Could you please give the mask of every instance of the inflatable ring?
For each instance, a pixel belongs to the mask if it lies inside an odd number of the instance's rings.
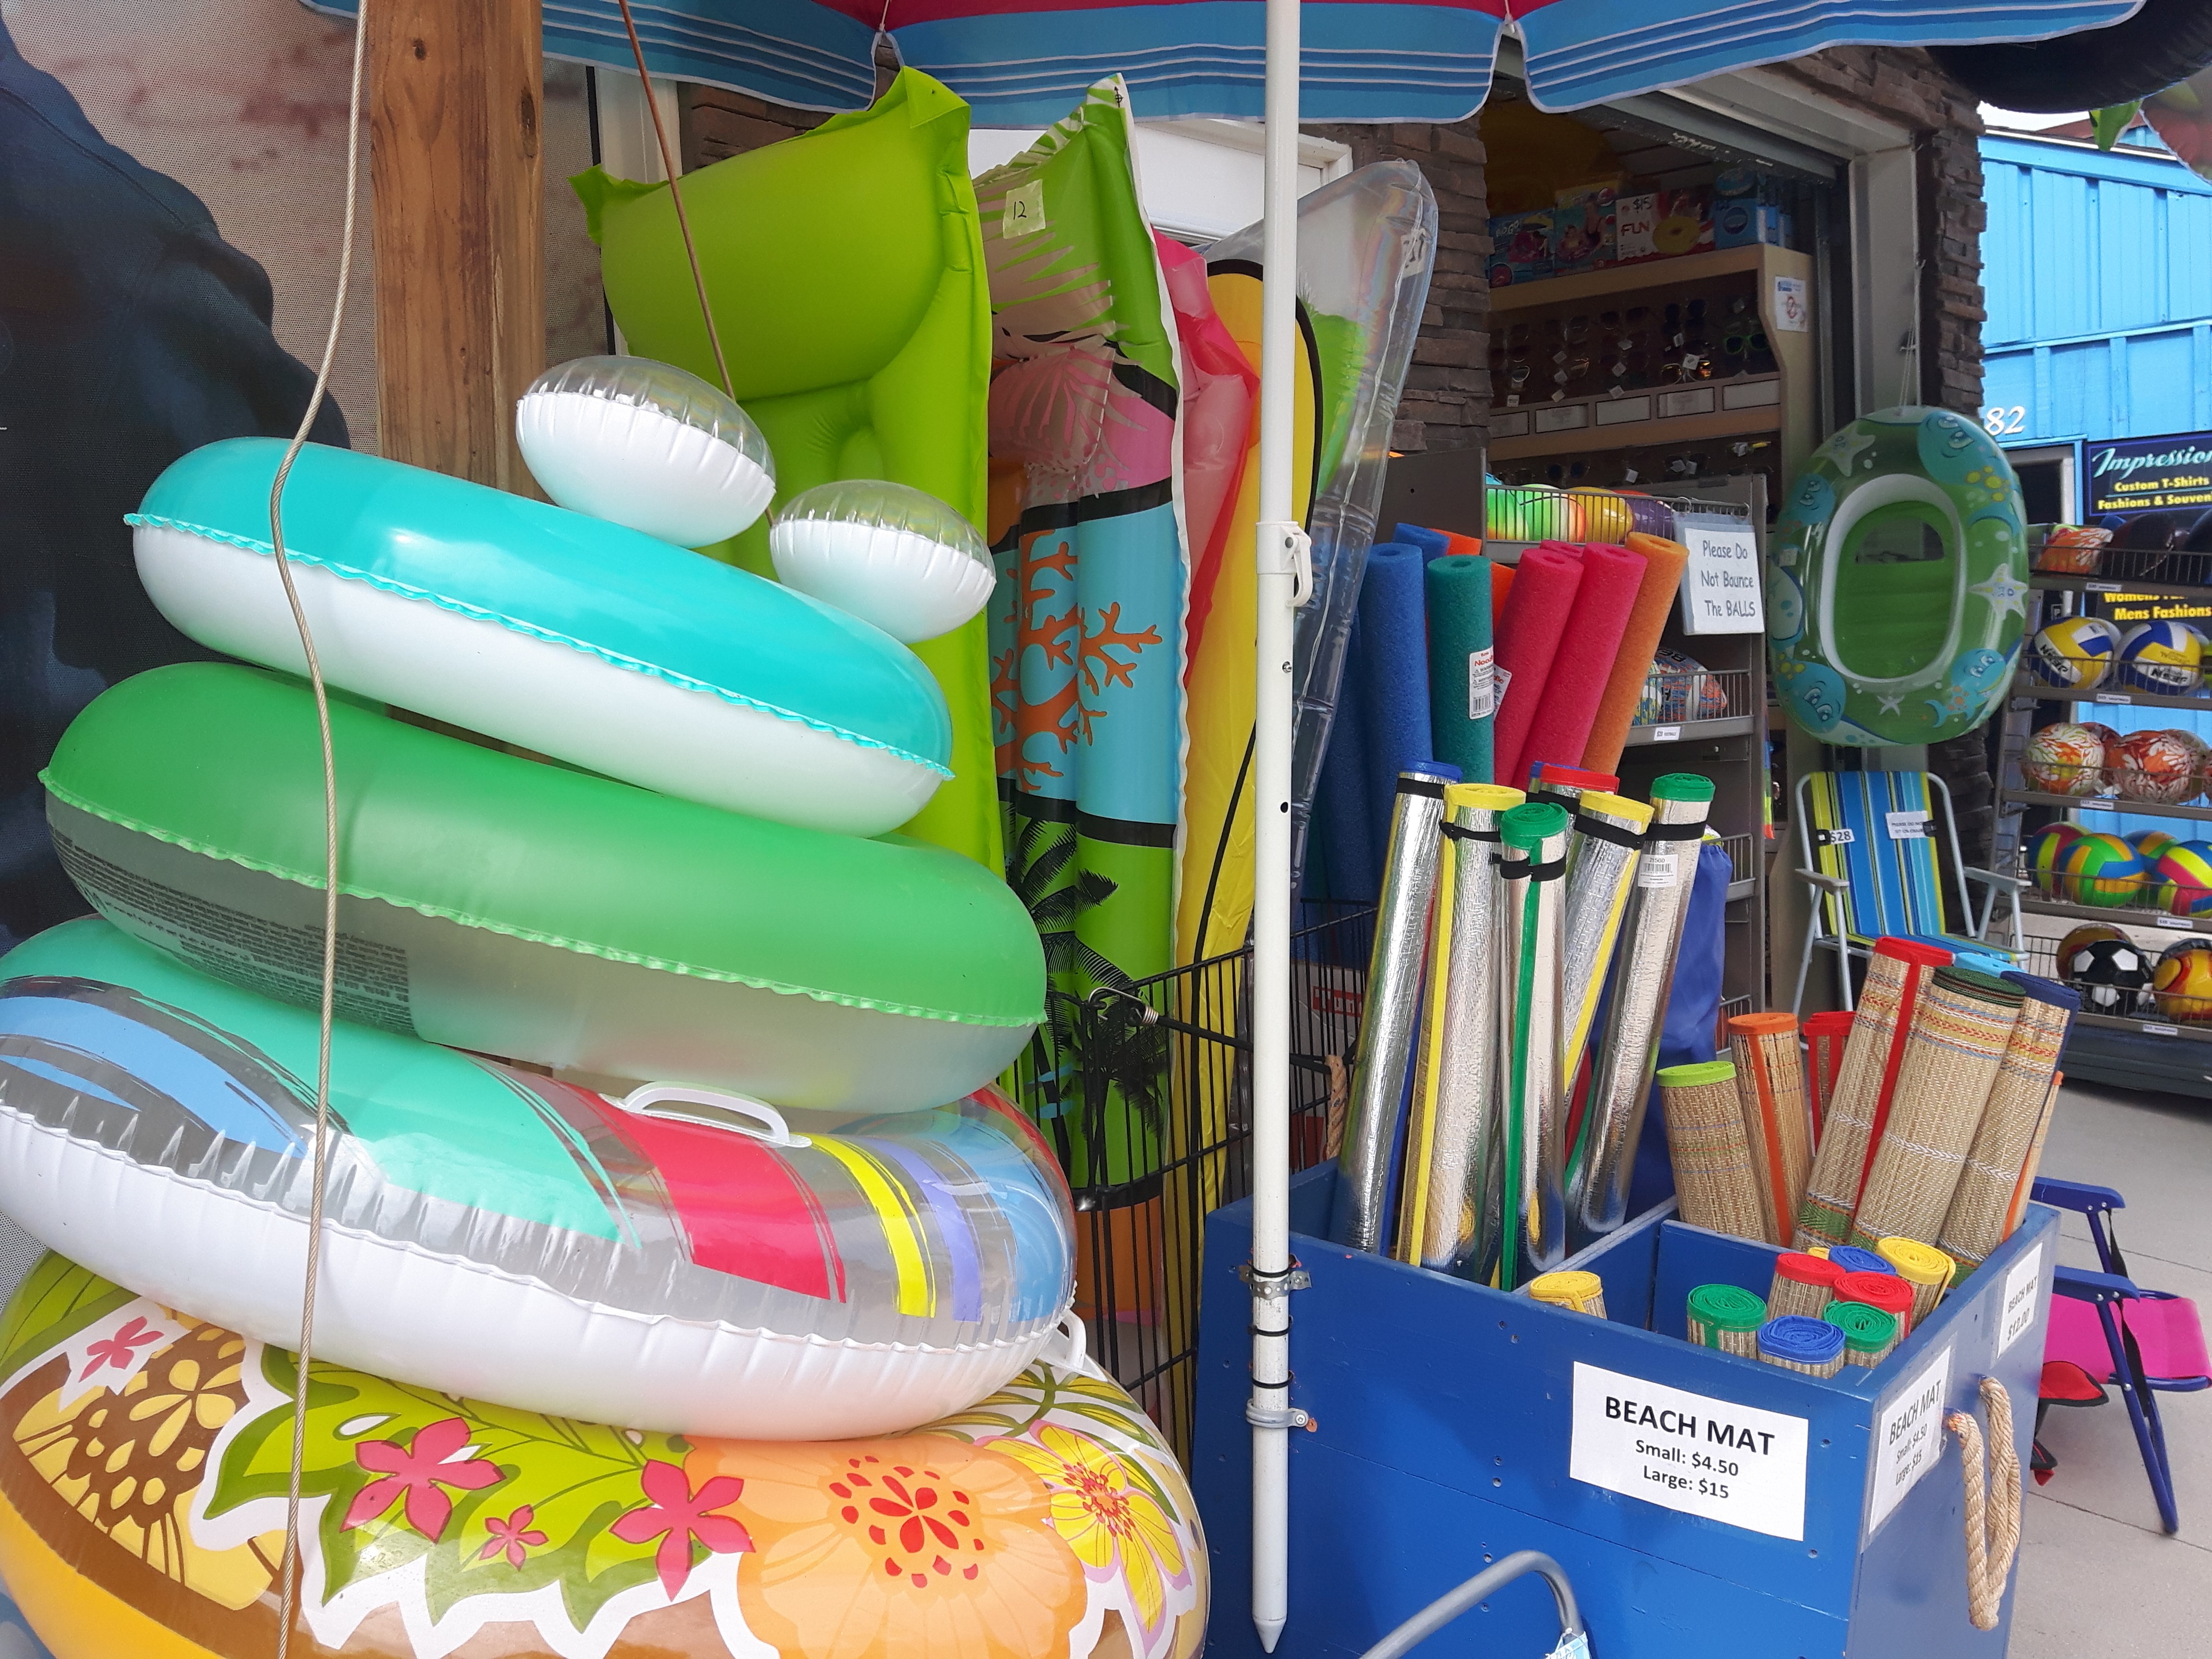
[[[1042,1358],[969,1410],[891,1437],[796,1444],[633,1433],[430,1394],[318,1359],[305,1431],[298,1659],[434,1659],[453,1654],[556,1659],[1196,1659],[1209,1606],[1206,1550],[1189,1488],[1155,1430],[1122,1389],[1090,1365]],[[275,1579],[292,1436],[290,1355],[131,1292],[52,1255],[40,1261],[0,1328],[0,1571],[55,1659],[263,1659],[276,1650],[279,1601]]]
[[[286,552],[330,683],[659,792],[788,823],[868,836],[895,828],[919,812],[949,773],[951,723],[942,693],[917,657],[866,623],[788,589],[642,534],[523,497],[358,453],[310,445],[301,451],[285,491]],[[194,449],[162,472],[132,516],[138,574],[164,617],[200,644],[266,665],[305,673],[295,621],[270,557],[268,495],[284,443],[243,437]]]
[[[797,1439],[886,1432],[954,1410],[1000,1385],[1042,1352],[1073,1299],[1072,1209],[1058,1168],[1033,1128],[989,1089],[945,1109],[795,1132],[773,1109],[709,1091],[651,1087],[617,1104],[592,1091],[395,1035],[339,1023],[332,1039],[330,1206],[316,1324],[318,1353],[419,1385],[534,1410],[677,1432]],[[11,952],[0,992],[0,1206],[40,1241],[136,1291],[274,1342],[296,1340],[306,1255],[319,1030],[314,1014],[221,985],[88,918],[53,929]]]
[[[1006,884],[963,856],[900,838],[872,842],[747,818],[431,732],[339,701],[331,709],[345,836],[338,991],[343,1018],[464,1048],[606,1078],[713,1085],[804,1109],[915,1110],[961,1097],[997,1074],[1019,1053],[1042,1012],[1044,963],[1034,924]],[[66,730],[46,772],[51,829],[65,867],[95,907],[124,930],[230,982],[307,1007],[319,1003],[325,798],[315,715],[306,688],[260,670],[196,663],[157,669],[110,688]]]
[[[1779,700],[1802,728],[1828,744],[1865,747],[1942,742],[1978,726],[2009,683],[2022,638],[2029,588],[2021,492],[2004,453],[1977,422],[1949,411],[1908,406],[1868,415],[1838,431],[1816,451],[1791,490],[1771,536],[1766,597],[1770,657]]]

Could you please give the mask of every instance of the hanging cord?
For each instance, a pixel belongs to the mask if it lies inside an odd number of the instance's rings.
[[[2021,1538],[2022,1499],[2021,1477],[2008,1391],[1999,1380],[1984,1376],[1978,1387],[1990,1422],[1985,1492],[1984,1437],[1972,1413],[1953,1411],[1945,1419],[1947,1428],[1960,1437],[1962,1447],[1967,1589],[1970,1616],[1974,1627],[1989,1632],[1998,1626],[2002,1596]]]
[[[630,0],[617,0],[656,137],[657,143],[706,331],[723,390],[734,399],[733,386],[705,287],[702,272],[683,199],[677,167],[631,10]]]
[[[368,0],[360,0],[351,66],[344,208],[338,273],[330,326],[310,399],[273,478],[269,503],[273,556],[301,645],[317,713],[324,788],[325,848],[323,939],[309,1231],[293,1399],[293,1431],[289,1464],[285,1538],[281,1566],[277,1659],[287,1659],[296,1610],[306,1418],[328,1176],[329,1089],[335,994],[339,866],[339,833],[334,757],[327,690],[309,623],[298,593],[284,545],[282,498],[289,473],[325,400],[347,305],[358,206],[360,136]]]

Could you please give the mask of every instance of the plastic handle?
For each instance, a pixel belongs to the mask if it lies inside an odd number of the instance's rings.
[[[1084,1321],[1071,1310],[1062,1316],[1057,1328],[1068,1345],[1055,1362],[1062,1370],[1079,1370],[1088,1364],[1087,1334]]]
[[[623,1109],[641,1115],[672,1118],[726,1129],[784,1147],[803,1147],[811,1144],[811,1138],[793,1133],[781,1112],[766,1103],[726,1091],[694,1085],[657,1084],[641,1086],[618,1102]],[[684,1102],[710,1109],[710,1113],[655,1112],[650,1109],[663,1102]],[[753,1120],[764,1127],[764,1133],[721,1117],[723,1112]]]

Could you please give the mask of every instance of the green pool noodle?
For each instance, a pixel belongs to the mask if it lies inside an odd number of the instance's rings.
[[[1431,561],[1425,569],[1432,758],[1455,765],[1468,782],[1493,782],[1493,714],[1472,713],[1477,685],[1487,689],[1492,647],[1492,561],[1481,556],[1447,555]]]

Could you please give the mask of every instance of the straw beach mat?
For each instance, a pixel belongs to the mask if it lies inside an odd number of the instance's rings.
[[[1735,1066],[1717,1060],[1664,1068],[1658,1073],[1681,1220],[1692,1225],[1768,1243],[1767,1212],[1753,1158],[1737,1090]]]
[[[1800,1024],[1806,1048],[1805,1066],[1814,1136],[1817,1143],[1829,1113],[1854,1016],[1849,1012],[1826,1012],[1807,1016]]]
[[[1936,1243],[1958,1263],[1960,1279],[1971,1273],[2003,1239],[2014,1195],[2051,1092],[2051,1082],[2079,998],[2078,992],[2053,981],[2019,973],[2004,976],[2021,988],[2026,997]]]
[[[1778,1244],[1788,1243],[1799,1210],[1812,1154],[1812,1128],[1795,1016],[1780,1012],[1758,1012],[1731,1018],[1727,1025],[1750,1152],[1765,1207],[1767,1241]]]
[[[1800,1249],[1846,1243],[1868,1168],[1869,1156],[1899,1075],[1917,1002],[1934,969],[1950,962],[1948,951],[1915,942],[1884,937],[1873,951],[1800,1209],[1795,1243]]]
[[[1920,1000],[1885,1126],[1881,1129],[1852,1225],[1852,1243],[1870,1249],[1883,1237],[1901,1237],[1931,1245],[1940,1235],[2025,999],[2021,987],[1987,975],[1955,967],[1938,969]]]

